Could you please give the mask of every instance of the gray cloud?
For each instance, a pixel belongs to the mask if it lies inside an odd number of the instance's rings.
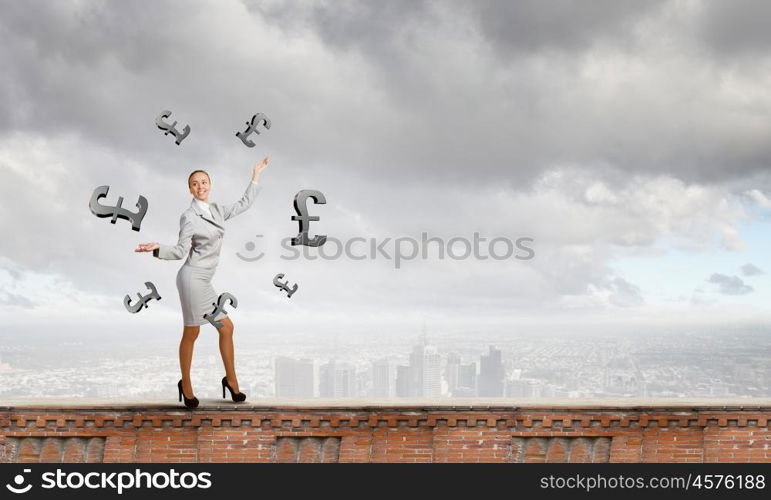
[[[603,41],[618,44],[631,39],[634,25],[643,17],[660,7],[662,1],[640,2],[629,0],[604,0],[589,2],[573,0],[559,0],[545,3],[534,0],[507,2],[485,0],[473,3],[473,12],[477,17],[483,34],[495,47],[500,56],[506,58],[513,54],[528,55],[550,49],[572,53],[585,51],[595,43]]]
[[[740,65],[698,52],[703,43],[697,28],[703,5],[687,6],[673,2],[416,2],[400,3],[352,2],[329,4],[300,2],[288,4],[256,0],[248,3],[252,11],[292,33],[313,31],[332,51],[357,54],[370,86],[388,97],[387,105],[400,116],[401,127],[379,131],[378,142],[403,153],[399,162],[416,165],[412,173],[437,174],[441,165],[442,179],[458,180],[467,173],[467,165],[474,164],[473,181],[496,179],[519,186],[553,164],[569,163],[589,167],[609,167],[625,172],[672,173],[685,180],[715,182],[761,171],[771,162],[771,148],[767,140],[771,125],[755,121],[754,112],[728,97],[724,79],[729,75],[738,84],[757,84],[760,76],[754,64]],[[402,169],[373,159],[368,162],[379,169]],[[752,5],[744,4],[745,16],[760,14]],[[485,162],[479,163],[472,155],[485,150]],[[396,131],[409,135],[410,142],[402,141]],[[379,147],[375,146],[370,151],[379,159]]]
[[[24,277],[22,270],[20,269],[18,265],[0,265],[0,271],[4,271],[9,274],[14,281],[22,280]]]
[[[609,288],[612,292],[609,298],[611,304],[621,307],[627,307],[638,306],[644,303],[644,301],[639,287],[621,278],[617,277],[609,283]]]
[[[730,276],[718,273],[713,273],[707,281],[714,284],[718,285],[720,293],[728,295],[743,295],[751,293],[755,290],[753,287],[745,284],[738,276]]]
[[[293,1],[287,2],[254,1],[248,0],[243,2],[251,11],[281,25],[283,29],[288,29],[296,32],[310,28],[317,32],[324,42],[336,48],[346,50],[355,48],[382,58],[388,57],[389,52],[397,48],[403,36],[418,28],[429,28],[431,23],[440,21],[437,3],[424,0],[396,0],[389,2],[379,2],[375,0],[344,0],[334,3]]]
[[[297,229],[290,221],[292,196],[302,187],[321,189],[329,200],[313,230],[335,235],[395,236],[409,234],[534,236],[539,251],[532,263],[499,267],[479,262],[414,264],[395,276],[390,263],[348,263],[357,273],[339,263],[296,262],[281,271],[302,277],[308,317],[343,304],[368,314],[385,302],[395,311],[429,310],[440,316],[471,304],[490,313],[563,308],[565,300],[584,300],[591,285],[600,303],[623,308],[643,302],[639,288],[617,277],[613,266],[621,251],[645,251],[662,239],[689,250],[709,248],[715,235],[730,250],[742,246],[734,224],[746,215],[733,193],[770,192],[771,126],[762,66],[703,53],[699,19],[678,3],[394,2],[159,2],[67,3],[55,2],[4,2],[0,26],[0,171],[0,196],[10,209],[0,211],[0,224],[16,237],[5,240],[1,254],[22,272],[29,270],[70,281],[79,290],[120,300],[151,278],[166,284],[161,308],[176,308],[174,277],[178,265],[131,253],[137,241],[175,242],[179,214],[190,201],[184,183],[190,169],[204,167],[212,173],[215,201],[231,201],[241,193],[252,163],[267,153],[272,159],[256,209],[231,224],[218,279],[223,286],[240,286],[262,300],[256,281],[269,283],[276,270],[263,266],[246,267],[233,256],[254,233],[270,235],[274,243]],[[129,204],[140,192],[151,201],[140,235],[92,216],[85,207],[92,189],[100,184],[111,184],[111,200],[121,194]],[[255,111],[265,111],[274,124],[247,150],[233,135]],[[155,127],[154,118],[163,109],[172,109],[172,119],[192,126],[192,135],[179,147]],[[317,284],[335,282],[334,293]]]
[[[764,274],[764,271],[755,265],[751,263],[746,263],[741,268],[742,274],[745,276],[753,276],[760,275]]]
[[[660,2],[603,1],[599,2],[374,2],[366,2],[247,2],[248,9],[239,3],[157,2],[151,11],[136,2],[71,4],[58,2],[5,3],[1,34],[0,62],[7,73],[0,88],[0,132],[21,131],[43,134],[78,133],[136,160],[153,163],[158,175],[173,175],[169,153],[204,163],[218,162],[223,149],[237,147],[233,134],[254,111],[265,111],[273,120],[270,149],[283,155],[300,172],[321,161],[328,171],[426,183],[502,183],[521,188],[555,165],[572,164],[585,168],[656,174],[669,173],[688,181],[716,182],[766,170],[771,161],[771,122],[757,119],[759,111],[725,90],[725,74],[740,86],[757,83],[757,67],[688,55],[688,47],[701,39],[672,38],[665,48],[656,44],[658,33],[678,32],[688,13],[669,2],[665,13]],[[155,115],[168,107],[181,123],[190,123],[194,132],[181,149],[175,147],[153,127]],[[744,4],[746,17],[763,18],[757,6]],[[647,31],[631,29],[643,21],[651,26]]]
[[[696,32],[708,47],[719,55],[732,56],[742,55],[767,56],[771,46],[771,32],[768,28],[768,20],[771,16],[771,5],[767,2],[759,2],[751,0],[711,0],[701,2],[696,13]]]
[[[575,0],[558,0],[547,3],[529,0],[515,2],[484,0],[474,2],[452,1],[404,0],[385,2],[373,0],[343,0],[330,4],[298,1],[280,2],[261,0],[244,0],[244,4],[253,12],[279,24],[282,28],[296,32],[309,28],[315,31],[325,43],[342,50],[358,50],[381,59],[383,65],[404,63],[408,55],[400,49],[407,47],[417,49],[410,43],[418,41],[416,30],[430,30],[440,23],[466,28],[458,36],[479,34],[483,40],[493,46],[500,57],[507,61],[513,55],[530,57],[546,48],[572,53],[585,51],[595,42],[613,38],[615,42],[631,38],[630,27],[651,12],[655,12],[665,1],[659,0],[643,3],[630,0],[601,0],[588,3]],[[460,24],[461,19],[470,19],[471,24]]]
[[[0,305],[15,306],[27,309],[32,309],[36,307],[36,304],[31,300],[21,295],[11,293],[6,291],[0,290]]]

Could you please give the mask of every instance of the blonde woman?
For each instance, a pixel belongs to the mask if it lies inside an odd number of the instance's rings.
[[[200,402],[193,394],[190,371],[195,340],[199,336],[200,326],[209,322],[203,318],[204,314],[211,313],[218,296],[211,283],[218,264],[222,241],[225,231],[224,222],[248,209],[262,188],[258,183],[261,172],[268,166],[268,157],[254,165],[251,180],[242,198],[232,204],[222,205],[209,201],[212,183],[209,174],[203,170],[195,170],[188,177],[188,187],[193,197],[190,207],[181,214],[179,238],[176,245],[163,245],[156,242],[138,244],[137,252],[152,252],[155,257],[166,260],[176,260],[187,258],[177,274],[176,284],[179,294],[182,311],[184,328],[179,348],[181,379],[178,383],[178,398],[189,408],[196,408]],[[226,373],[221,382],[224,396],[227,387],[234,402],[245,401],[246,395],[240,392],[235,369],[233,338],[234,325],[225,312],[221,312],[213,319],[222,323],[219,331],[219,347]]]

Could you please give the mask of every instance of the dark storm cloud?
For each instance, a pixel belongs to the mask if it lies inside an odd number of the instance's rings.
[[[94,66],[112,57],[132,72],[140,73],[152,66],[161,65],[172,57],[176,46],[184,39],[175,26],[185,25],[187,20],[196,15],[200,7],[194,2],[163,2],[155,4],[149,9],[146,2],[132,0],[123,2],[96,1],[79,3],[50,1],[23,3],[11,1],[2,1],[3,23],[6,29],[6,42],[17,41],[29,51],[24,54],[31,56],[28,61],[30,65],[41,64],[58,60],[64,63]],[[179,24],[169,24],[168,20],[171,13],[177,14]]]
[[[418,29],[429,30],[438,23],[447,22],[447,16],[458,19],[469,18],[482,36],[507,59],[513,51],[519,54],[532,55],[542,49],[555,49],[571,52],[579,52],[587,49],[593,42],[609,37],[629,38],[628,30],[631,23],[661,6],[663,0],[640,2],[629,0],[597,0],[590,2],[574,0],[558,0],[547,2],[528,0],[514,2],[485,0],[473,2],[455,1],[401,0],[384,2],[375,0],[346,0],[329,3],[295,1],[279,3],[261,0],[244,0],[244,4],[251,10],[293,30],[309,27],[315,30],[327,44],[342,49],[358,49],[364,52],[386,54],[386,49],[393,49]]]
[[[577,0],[566,0],[548,1],[528,0],[512,2],[484,0],[472,3],[471,14],[477,18],[484,35],[495,47],[498,53],[505,58],[513,53],[530,55],[544,49],[571,52],[579,52],[591,47],[596,42],[609,39],[614,43],[621,43],[629,40],[631,27],[642,17],[659,8],[663,1],[607,0],[597,0],[588,2]]]
[[[718,273],[713,273],[707,281],[714,284],[718,285],[720,293],[728,295],[743,295],[754,292],[754,288],[745,284],[738,276],[730,276]]]
[[[145,87],[141,81],[150,75],[163,76],[162,69],[189,56],[181,49],[193,42],[183,30],[198,9],[195,3],[178,4],[160,3],[151,5],[143,2],[86,2],[79,4],[52,1],[26,3],[3,1],[0,31],[0,60],[6,73],[0,102],[5,118],[1,132],[26,131],[45,135],[74,133],[89,137],[96,142],[120,149],[126,154],[146,152],[149,143],[137,132],[140,118],[151,126],[155,116],[160,110],[148,94],[152,91],[162,95],[172,82],[156,79],[152,87]],[[171,81],[174,75],[165,75]]]
[[[423,0],[394,0],[386,2],[371,0],[346,0],[330,3],[294,1],[274,3],[257,0],[245,0],[244,3],[249,10],[280,24],[284,29],[299,30],[310,28],[316,31],[327,44],[342,49],[358,48],[368,53],[378,52],[382,55],[395,46],[397,40],[416,27],[430,28],[430,22],[437,22],[436,4]]]
[[[697,23],[695,27],[697,34],[709,48],[719,55],[731,56],[744,55],[768,57],[769,50],[771,50],[771,31],[768,26],[771,18],[771,3],[765,1],[747,0],[710,0],[701,3],[701,9],[696,16]]]
[[[387,167],[385,150],[399,151],[404,165],[414,165],[410,177],[416,172],[454,181],[464,178],[467,165],[474,164],[473,182],[495,180],[520,185],[555,164],[569,163],[594,168],[599,166],[635,173],[671,174],[689,181],[719,182],[766,170],[771,161],[770,120],[757,121],[757,113],[768,114],[761,100],[751,110],[742,101],[726,101],[726,75],[740,82],[756,80],[754,65],[740,66],[698,51],[714,31],[740,32],[741,25],[713,28],[702,19],[711,17],[709,3],[692,6],[674,2],[594,1],[375,2],[295,3],[245,0],[251,11],[292,33],[312,31],[330,49],[343,54],[357,53],[376,76],[368,84],[389,97],[388,106],[402,117],[399,127],[379,131],[377,144],[370,144],[371,165],[376,172]],[[764,8],[743,1],[739,18],[763,19]],[[592,62],[608,76],[594,80],[586,70]],[[375,110],[367,110],[372,121],[378,120]]]
[[[5,74],[0,85],[0,134],[18,130],[44,134],[79,134],[140,161],[156,163],[159,175],[173,172],[163,158],[170,150],[152,123],[161,109],[173,109],[173,119],[192,125],[193,133],[179,153],[202,162],[216,162],[227,148],[233,148],[233,134],[253,112],[264,111],[274,120],[271,145],[300,170],[321,159],[341,176],[354,172],[380,179],[399,177],[422,183],[500,183],[522,187],[558,163],[645,173],[666,173],[691,181],[717,181],[766,170],[771,160],[770,121],[757,119],[764,111],[721,96],[725,70],[741,82],[753,79],[750,68],[729,66],[723,59],[677,60],[685,53],[676,37],[661,55],[653,51],[660,32],[689,36],[662,11],[678,3],[609,1],[587,2],[436,2],[403,0],[394,2],[280,2],[250,1],[243,3],[171,2],[2,3],[0,59]],[[710,33],[741,28],[709,27],[707,6],[698,6],[689,27],[707,41]],[[740,18],[761,18],[765,8],[742,2]],[[652,23],[658,30],[634,30],[642,22]],[[587,72],[593,62],[607,77]]]

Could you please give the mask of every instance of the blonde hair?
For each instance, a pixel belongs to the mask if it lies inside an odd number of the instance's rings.
[[[208,179],[210,184],[211,184],[211,180],[209,174],[204,170],[202,170],[198,169],[200,170],[195,170],[192,172],[191,173],[188,178],[188,187],[190,187],[190,181],[193,175],[194,175],[197,173],[203,173],[206,175]]]

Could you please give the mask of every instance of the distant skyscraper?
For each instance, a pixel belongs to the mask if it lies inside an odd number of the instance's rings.
[[[468,364],[461,364],[459,368],[459,376],[458,387],[456,391],[459,396],[473,397],[477,395],[477,362],[473,362]]]
[[[294,386],[295,382],[294,375],[294,359],[282,356],[275,359],[275,375],[274,379],[275,383],[275,394],[276,398],[294,397]]]
[[[396,390],[396,397],[410,397],[411,370],[409,366],[401,365],[397,365]]]
[[[335,397],[340,398],[351,398],[356,397],[356,372],[354,366],[347,364],[337,364],[335,372]]]
[[[499,397],[503,396],[504,382],[504,368],[502,360],[501,351],[490,345],[488,355],[482,355],[480,361],[480,369],[478,389],[478,393],[480,397]]]
[[[295,397],[300,398],[314,398],[314,393],[315,380],[314,371],[314,362],[310,359],[299,359],[295,365]]]
[[[422,397],[435,398],[441,396],[441,358],[435,346],[425,346],[423,350],[422,371]]]
[[[412,353],[410,354],[409,373],[410,379],[408,391],[408,395],[411,397],[423,397],[423,367],[424,345],[420,344],[413,347]]]
[[[356,375],[355,368],[351,365],[344,363],[338,363],[333,359],[326,364],[320,367],[320,384],[319,391],[320,397],[341,398],[351,398],[356,396]]]
[[[333,359],[327,363],[319,367],[319,396],[323,398],[330,398],[335,397],[335,360]]]
[[[379,398],[389,398],[391,394],[390,368],[388,359],[384,358],[374,362],[372,368],[373,379],[372,392],[372,397]]]
[[[275,393],[276,397],[285,398],[309,398],[313,397],[314,380],[313,365],[313,361],[309,359],[296,360],[288,357],[281,356],[275,359]]]
[[[441,397],[441,358],[436,347],[423,343],[414,346],[409,358],[409,369],[398,372],[409,381],[405,385],[404,378],[398,378],[401,382],[402,386],[398,387],[397,393],[410,397]],[[422,341],[425,342],[425,336]],[[397,380],[397,384],[401,383]]]
[[[459,355],[455,353],[451,353],[447,355],[446,374],[446,378],[448,385],[448,389],[451,395],[455,394],[459,385],[459,380],[461,359]]]

